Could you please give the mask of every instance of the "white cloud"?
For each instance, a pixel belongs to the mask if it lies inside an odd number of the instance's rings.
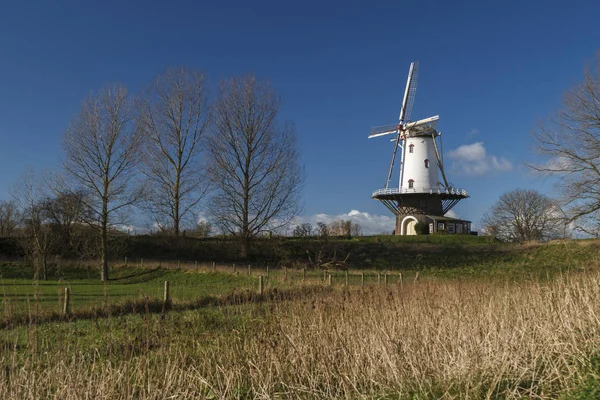
[[[466,176],[479,176],[496,171],[503,172],[512,170],[513,166],[508,160],[502,157],[499,158],[492,155],[488,155],[486,150],[482,142],[477,142],[470,144],[461,146],[456,149],[449,152],[448,156],[452,161],[452,169]]]
[[[460,219],[460,217],[455,211],[451,210],[445,214],[445,217]]]
[[[352,210],[347,213],[334,215],[324,214],[323,213],[310,216],[305,216],[297,217],[288,231],[289,234],[297,225],[304,223],[310,223],[316,229],[318,221],[329,225],[332,221],[346,220],[350,220],[360,225],[363,235],[391,234],[394,231],[396,218],[392,215],[385,215],[371,214],[366,212],[362,212],[358,210]],[[444,215],[447,217],[460,219],[460,217],[455,211],[451,210]]]
[[[130,233],[134,234],[141,230],[137,227],[133,225],[129,224],[118,224],[113,226],[113,228],[125,233]]]
[[[546,171],[563,172],[571,170],[573,167],[573,162],[569,158],[562,156],[557,157],[553,157],[548,160],[545,164],[538,166],[542,169]]]
[[[337,220],[350,220],[360,225],[363,235],[369,235],[385,233],[391,234],[395,227],[395,216],[391,216],[371,214],[357,210],[352,210],[347,213],[335,215],[323,214],[317,214],[310,216],[305,216],[299,217],[294,225],[307,222],[315,227],[319,221],[327,224]]]
[[[209,220],[205,212],[199,212],[196,217],[196,221],[198,224],[202,222],[208,222]]]

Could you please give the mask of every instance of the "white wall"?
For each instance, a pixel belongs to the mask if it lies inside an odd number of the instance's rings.
[[[439,179],[439,173],[436,155],[432,137],[409,137],[405,143],[406,149],[404,162],[404,172],[402,180],[401,188],[409,190],[409,180],[414,180],[413,188],[415,192],[428,192],[431,190],[437,190],[440,188]],[[424,160],[429,159],[429,168],[425,168]],[[414,145],[413,153],[410,153],[410,144]]]

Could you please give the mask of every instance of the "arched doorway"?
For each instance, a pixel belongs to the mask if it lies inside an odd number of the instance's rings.
[[[401,227],[401,235],[416,235],[417,233],[415,228],[417,223],[418,222],[416,218],[412,216],[407,216],[402,220]]]

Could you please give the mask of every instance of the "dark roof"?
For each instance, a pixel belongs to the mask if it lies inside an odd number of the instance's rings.
[[[426,215],[426,217],[436,221],[445,221],[464,222],[471,222],[471,221],[454,218],[449,217],[439,216]]]

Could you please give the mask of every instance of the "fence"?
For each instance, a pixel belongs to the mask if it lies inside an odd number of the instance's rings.
[[[11,269],[5,264],[0,266],[2,278],[0,282],[1,309],[6,321],[15,315],[40,315],[44,314],[69,315],[75,311],[107,309],[114,305],[143,303],[163,304],[194,302],[203,297],[220,297],[242,292],[260,294],[273,289],[290,289],[309,286],[327,286],[357,288],[373,285],[403,284],[403,277],[401,273],[362,271],[318,270],[258,267],[247,264],[220,264],[213,262],[152,261],[123,259],[123,265],[111,269],[111,281],[103,282],[98,279],[98,270],[84,266],[66,265],[52,267],[47,281],[26,279],[24,275],[32,276],[32,270],[22,271],[23,265],[16,265]]]

